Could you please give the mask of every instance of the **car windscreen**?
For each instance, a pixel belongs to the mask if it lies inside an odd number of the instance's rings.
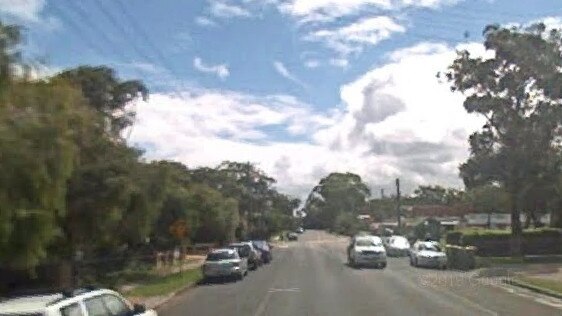
[[[357,239],[355,243],[356,246],[365,247],[374,246],[378,246],[378,244],[373,241],[369,239]]]
[[[396,237],[391,239],[390,244],[397,247],[409,247],[409,243],[407,239],[402,237]]]
[[[269,247],[268,244],[264,241],[253,241],[253,245],[257,248],[261,250],[269,251]]]
[[[217,261],[224,260],[233,259],[235,258],[235,254],[233,252],[223,251],[221,252],[213,252],[208,254],[206,260],[209,261]]]
[[[430,251],[441,252],[441,248],[437,245],[433,244],[422,244],[420,247],[421,251],[422,250]]]

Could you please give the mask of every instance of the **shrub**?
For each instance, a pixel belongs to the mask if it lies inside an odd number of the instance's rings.
[[[447,244],[466,246],[474,246],[478,249],[477,254],[480,256],[510,256],[510,249],[511,232],[507,230],[465,229],[467,230],[454,231],[447,234]],[[541,228],[539,229],[527,230],[523,232],[523,236],[522,249],[524,254],[531,255],[562,254],[562,230],[550,228]]]
[[[447,245],[446,247],[447,261],[448,267],[452,269],[467,270],[474,269],[476,265],[476,261],[475,257],[477,249],[471,246],[466,247],[454,245]]]
[[[463,235],[463,233],[459,231],[451,231],[447,233],[445,239],[446,244],[451,245],[460,245],[461,239]]]

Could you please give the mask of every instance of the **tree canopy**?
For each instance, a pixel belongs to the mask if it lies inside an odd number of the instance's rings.
[[[524,28],[509,28],[491,25],[484,30],[484,47],[494,52],[493,58],[473,56],[467,51],[460,51],[446,74],[454,91],[459,91],[466,95],[464,106],[467,112],[481,115],[486,121],[484,127],[470,136],[471,156],[460,168],[461,175],[468,188],[486,184],[497,183],[503,187],[509,196],[509,208],[512,214],[512,230],[515,240],[520,240],[521,226],[519,215],[529,201],[538,202],[541,198],[536,189],[552,185],[560,173],[560,128],[562,120],[562,83],[561,32],[557,30],[547,30],[544,24],[537,24]],[[520,244],[514,243],[514,252],[519,251]]]

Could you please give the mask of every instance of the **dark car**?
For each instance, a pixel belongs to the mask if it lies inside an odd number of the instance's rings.
[[[290,241],[294,241],[298,240],[298,235],[295,233],[292,232],[287,234],[287,239]]]
[[[271,262],[272,258],[271,246],[267,241],[261,240],[254,240],[256,241],[252,241],[253,245],[259,250],[261,251],[262,262],[266,264]]]

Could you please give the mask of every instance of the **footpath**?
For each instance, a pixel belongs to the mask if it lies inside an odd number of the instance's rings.
[[[533,258],[525,258],[531,262],[522,263],[502,264],[494,265],[490,267],[479,269],[475,275],[477,277],[495,277],[500,278],[504,283],[524,288],[539,293],[562,299],[562,256],[558,257],[548,257],[548,260],[543,260],[539,257]],[[540,262],[542,261],[550,261],[548,262]]]
[[[164,304],[176,295],[190,288],[196,286],[201,277],[200,269],[205,259],[205,256],[187,256],[183,264],[170,267],[164,270],[156,272],[158,275],[148,282],[139,284],[128,284],[121,287],[120,291],[124,293],[128,300],[133,303],[139,303],[150,309],[154,309]]]

